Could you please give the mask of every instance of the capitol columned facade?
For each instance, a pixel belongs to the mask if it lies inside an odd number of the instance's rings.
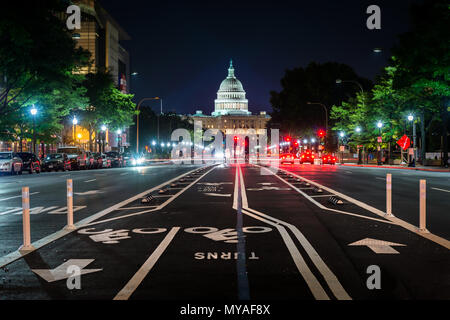
[[[229,67],[227,79],[223,80],[219,88],[215,102],[215,108],[210,117],[199,110],[191,117],[196,121],[202,121],[203,129],[218,129],[227,134],[247,134],[248,129],[255,129],[257,134],[264,134],[267,124],[271,117],[264,112],[260,112],[257,116],[248,111],[248,101],[242,83],[236,77],[232,60]]]

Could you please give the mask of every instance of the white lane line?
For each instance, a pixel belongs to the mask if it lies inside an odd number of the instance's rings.
[[[11,197],[8,198],[0,199],[0,202],[9,200],[17,198],[21,198],[22,196],[23,195],[20,195]],[[30,196],[33,195],[39,194],[41,192],[33,192],[35,193],[30,193]]]
[[[309,196],[312,198],[327,197],[335,196],[332,194],[328,194],[326,195],[321,195]]]
[[[154,187],[139,194],[114,205],[99,212],[75,224],[77,229],[73,230],[64,230],[58,231],[52,234],[31,244],[37,250],[73,232],[87,224],[100,218],[141,198],[150,193],[160,189],[164,186],[182,178],[191,174],[199,169],[199,167],[188,172],[176,177],[171,180],[164,182],[158,186]],[[0,258],[0,269],[7,265],[25,256],[34,251],[20,253],[18,250]]]
[[[239,175],[238,170],[239,170],[237,166],[235,166],[235,178],[234,189],[233,206],[232,208],[235,210],[238,210],[238,187]]]
[[[122,176],[128,175],[130,173],[121,173],[123,174],[119,174]]]
[[[115,296],[113,300],[128,300],[145,278],[154,266],[165,251],[177,233],[180,229],[180,227],[173,227],[160,244],[146,261],[120,292]]]
[[[330,299],[323,288],[306,263],[298,249],[295,245],[292,239],[284,227],[278,224],[274,223],[255,214],[253,214],[243,209],[242,212],[247,215],[261,221],[273,226],[278,230],[285,244],[288,249],[293,260],[298,270],[307,284],[316,300],[330,300]]]
[[[379,220],[381,222],[395,224],[420,236],[436,243],[450,250],[450,241],[436,235],[432,233],[424,233],[419,230],[419,228],[409,223],[394,216],[391,217],[386,215],[386,213],[365,203],[332,189],[307,179],[296,174],[283,169],[279,169],[287,173],[289,173],[303,180],[323,189],[328,192],[333,193],[337,196],[360,207],[365,209],[390,221]],[[309,197],[301,191],[297,191],[302,194],[308,199],[317,205],[324,208],[326,210],[339,212],[338,210],[330,209],[325,207],[321,205],[313,199]],[[290,183],[284,180],[277,176],[281,180],[290,186]],[[376,219],[360,216],[360,217],[373,220],[377,220]],[[264,169],[268,170],[267,168]]]
[[[91,179],[93,180],[83,181],[86,183],[88,183],[93,182],[98,180],[96,179]]]
[[[441,189],[437,188],[431,188],[431,189],[444,192],[450,193],[450,190]]]
[[[330,289],[338,300],[352,300],[352,299],[345,290],[337,278],[325,263],[318,253],[311,244],[295,225],[293,225],[248,207],[248,203],[242,208],[249,211],[250,211],[256,215],[273,221],[271,224],[277,227],[281,224],[287,227],[291,230],[302,246],[317,269],[321,274],[327,283]],[[310,283],[308,285],[316,298],[317,300],[316,294],[320,295],[320,289],[324,290],[319,283],[314,283],[314,281],[309,278]],[[245,190],[244,179],[241,170],[241,188],[244,198]],[[315,295],[311,286],[314,286],[314,290],[318,290]],[[302,265],[300,260],[298,266],[296,261],[297,268]],[[299,270],[304,277],[305,281],[308,281],[299,268]],[[325,292],[323,292],[328,300],[329,299]],[[292,242],[292,244],[298,252],[298,250]],[[289,249],[292,256],[293,251]],[[299,252],[300,258],[304,261]],[[315,286],[320,285],[319,289]],[[307,278],[311,276],[306,274]],[[299,259],[297,255],[295,259]],[[285,241],[286,245],[289,244]],[[282,232],[279,230],[281,235]],[[315,278],[314,275],[310,274]],[[309,273],[310,271],[308,267]]]
[[[375,179],[386,181],[386,178],[375,177],[377,178]]]

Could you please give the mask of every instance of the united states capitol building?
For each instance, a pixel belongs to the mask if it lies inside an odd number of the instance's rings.
[[[220,129],[225,135],[240,134],[246,135],[249,129],[255,129],[257,134],[264,134],[267,124],[271,117],[264,112],[257,115],[253,115],[248,110],[248,101],[242,83],[236,77],[232,60],[228,71],[228,75],[226,79],[222,81],[215,102],[215,110],[210,116],[203,113],[200,109],[191,118],[196,121],[202,121],[203,129]]]

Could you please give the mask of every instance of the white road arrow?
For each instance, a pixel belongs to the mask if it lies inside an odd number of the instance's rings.
[[[37,269],[31,270],[45,280],[50,283],[62,280],[67,279],[73,275],[67,271],[70,266],[78,266],[81,270],[81,275],[83,275],[98,272],[104,269],[83,269],[87,266],[92,263],[95,259],[71,259],[52,270],[48,269]]]
[[[405,246],[407,245],[380,240],[379,240],[368,238],[349,244],[349,246],[366,246],[372,250],[374,252],[378,254],[399,254],[399,252],[393,248],[391,247],[396,246]]]

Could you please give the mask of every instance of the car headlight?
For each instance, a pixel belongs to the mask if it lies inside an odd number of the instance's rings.
[[[137,164],[141,165],[142,164],[144,163],[144,158],[140,158],[138,159],[137,160]]]

